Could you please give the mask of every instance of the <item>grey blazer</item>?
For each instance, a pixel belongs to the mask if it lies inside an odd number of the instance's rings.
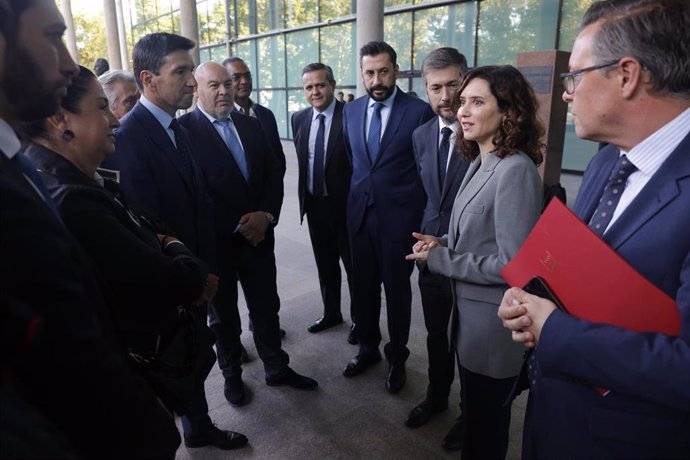
[[[497,310],[507,286],[499,272],[519,249],[539,217],[542,207],[543,188],[536,166],[526,154],[520,152],[501,159],[491,154],[482,165],[479,156],[471,163],[454,202],[448,234],[442,238],[443,247],[431,249],[427,263],[431,271],[452,278],[455,305],[450,323],[450,339],[455,344],[461,364],[472,372],[495,378],[515,377],[520,371],[524,347],[512,341],[510,332],[503,327],[497,315]]]

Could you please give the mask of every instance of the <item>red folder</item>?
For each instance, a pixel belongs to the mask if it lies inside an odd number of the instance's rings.
[[[609,324],[640,332],[659,332],[674,336],[680,335],[681,319],[675,301],[645,278],[633,268],[559,200],[553,199],[516,255],[500,272],[510,286],[524,286],[535,276],[541,277],[571,315],[588,321]]]

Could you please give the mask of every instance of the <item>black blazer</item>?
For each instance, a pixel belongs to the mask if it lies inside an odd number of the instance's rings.
[[[9,299],[9,304],[0,305],[2,316],[2,370],[22,398],[51,420],[86,458],[148,458],[173,457],[180,440],[175,424],[163,410],[148,385],[129,368],[125,361],[124,349],[114,339],[114,327],[103,291],[94,276],[94,271],[77,244],[58,221],[16,165],[0,151],[0,297]],[[22,332],[21,342],[7,343],[6,331]],[[40,327],[30,334],[32,320]]]
[[[454,201],[461,183],[468,169],[470,162],[462,158],[460,154],[454,151],[451,156],[446,175],[446,179],[442,188],[439,180],[438,169],[439,120],[436,116],[413,131],[412,142],[419,173],[427,198],[426,204],[420,228],[421,233],[437,236],[442,236],[448,232],[450,217]]]
[[[283,184],[281,172],[257,120],[236,112],[230,114],[245,152],[250,178],[247,183],[226,144],[207,117],[198,108],[178,119],[180,123],[187,128],[195,148],[197,162],[207,179],[209,193],[213,199],[215,210],[216,230],[219,239],[232,237],[241,216],[249,212],[260,211],[269,212],[277,218],[281,210],[283,198]]]
[[[276,118],[271,110],[259,104],[253,104],[252,107],[261,126],[267,138],[269,146],[273,153],[281,173],[281,178],[284,177],[286,170],[286,160],[277,126]],[[279,218],[276,213],[276,218]]]
[[[171,244],[163,253],[155,233],[168,234],[167,230],[128,206],[116,183],[107,180],[104,188],[59,154],[34,144],[28,147],[26,153],[41,170],[41,174],[59,209],[65,224],[89,256],[112,290],[117,302],[115,312],[125,345],[141,354],[154,354],[159,334],[163,343],[174,333],[178,317],[177,306],[191,303],[201,295],[206,274],[200,263],[184,245]]]
[[[346,148],[342,126],[342,115],[344,104],[336,100],[336,103],[326,149],[325,178],[326,188],[328,195],[338,207],[338,212],[344,213],[347,200],[352,172],[352,167]],[[300,223],[305,215],[304,198],[307,189],[308,159],[309,152],[308,147],[313,111],[311,106],[293,114],[291,121],[299,168],[298,192],[300,211]]]

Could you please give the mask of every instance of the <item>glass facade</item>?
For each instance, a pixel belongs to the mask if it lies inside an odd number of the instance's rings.
[[[346,93],[354,93],[359,76],[355,26],[356,0],[198,0],[197,7],[199,26],[199,48],[202,62],[208,60],[221,61],[231,54],[243,57],[254,76],[254,99],[272,110],[277,119],[281,136],[291,138],[289,119],[292,113],[306,106],[301,89],[301,69],[308,63],[321,61],[333,67],[338,89]],[[443,46],[454,46],[467,57],[470,66],[493,64],[514,64],[517,52],[557,49],[569,51],[577,34],[579,19],[594,0],[384,0],[384,39],[396,49],[401,74],[398,83],[404,91],[413,91],[426,100],[425,90],[420,75],[422,61],[431,50]],[[132,44],[144,34],[156,31],[180,32],[179,0],[129,0],[131,32],[128,36]],[[567,170],[582,171],[596,150],[596,144],[577,139],[569,116],[567,124],[563,166]]]

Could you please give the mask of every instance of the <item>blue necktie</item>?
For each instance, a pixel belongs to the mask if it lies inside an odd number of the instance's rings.
[[[239,140],[230,127],[230,119],[225,119],[223,120],[217,120],[213,123],[220,125],[222,128],[224,140],[226,145],[230,151],[246,181],[249,182],[249,174],[248,167],[245,155]]]
[[[319,120],[319,125],[316,136],[314,151],[312,178],[312,187],[313,195],[317,197],[324,197],[324,166],[325,150],[324,146],[325,140],[325,116],[322,114],[317,115],[317,120]]]
[[[449,139],[452,132],[451,128],[445,127],[441,129],[442,139],[438,151],[439,165],[438,163],[439,173],[439,181],[442,191],[443,189],[447,171],[448,158],[450,147]]]
[[[56,206],[51,196],[37,171],[35,164],[21,152],[17,152],[14,156],[12,160],[16,162],[21,171],[40,193],[43,199],[61,225],[64,225]]]
[[[612,171],[599,203],[590,221],[589,226],[592,230],[602,237],[611,220],[615,210],[620,200],[628,178],[637,168],[627,159],[626,155],[621,155],[618,160]]]
[[[367,140],[367,148],[371,162],[374,163],[378,155],[380,147],[380,142],[382,126],[381,111],[385,105],[379,102],[376,102],[373,107],[374,108],[370,122]]]
[[[176,119],[173,118],[169,126],[169,128],[173,130],[175,137],[176,148],[179,155],[186,175],[191,180],[193,184],[196,184],[196,179],[192,163],[192,157],[190,148],[187,142],[187,138],[184,134],[181,126]]]

